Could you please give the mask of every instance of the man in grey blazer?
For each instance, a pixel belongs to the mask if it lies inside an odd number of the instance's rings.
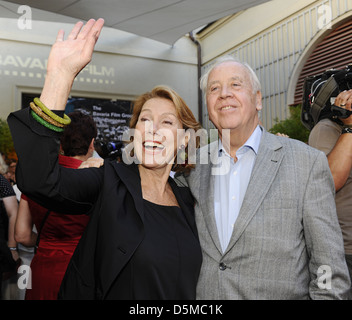
[[[289,138],[272,135],[259,125],[258,111],[262,108],[260,82],[250,67],[229,56],[214,65],[202,78],[201,85],[206,98],[209,117],[218,130],[220,139],[200,149],[196,167],[186,179],[195,199],[196,220],[203,253],[203,262],[197,289],[197,299],[348,299],[350,280],[345,260],[341,231],[337,218],[334,197],[334,185],[325,154],[300,142]]]

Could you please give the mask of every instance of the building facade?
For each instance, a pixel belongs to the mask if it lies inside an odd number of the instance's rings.
[[[276,119],[283,120],[289,115],[288,106],[301,103],[303,77],[316,74],[330,68],[341,68],[352,62],[352,53],[349,46],[352,35],[352,0],[273,0],[219,20],[193,33],[196,41],[186,34],[172,46],[114,29],[104,28],[96,47],[92,62],[79,74],[72,89],[72,97],[132,101],[140,94],[159,84],[169,85],[179,92],[206,129],[212,127],[209,121],[205,103],[198,91],[198,79],[200,74],[206,71],[217,57],[227,54],[235,56],[251,65],[256,72],[262,84],[263,104],[261,119],[265,128],[270,130]],[[46,62],[51,46],[59,29],[70,30],[74,19],[58,23],[41,21],[39,13],[33,8],[33,22],[30,29],[22,28],[20,24],[20,15],[12,12],[0,12],[0,92],[2,99],[0,110],[0,118],[5,119],[9,113],[24,106],[29,97],[39,95],[44,82]]]
[[[91,63],[84,68],[75,80],[70,97],[132,101],[139,95],[150,90],[157,85],[169,85],[179,93],[197,116],[197,95],[196,91],[197,81],[197,50],[195,44],[187,37],[182,38],[172,46],[163,43],[111,28],[103,28],[95,49]],[[21,14],[10,12],[7,17],[5,12],[1,12],[4,8],[0,8],[0,93],[2,98],[0,109],[0,119],[6,119],[9,113],[24,107],[30,97],[39,96],[44,83],[47,59],[52,45],[60,29],[64,29],[66,36],[70,31],[75,20],[59,22],[51,22],[40,20],[36,10],[32,9],[32,22],[28,28],[21,20]]]
[[[202,74],[210,67],[216,58],[225,54],[230,54],[247,63],[255,70],[262,85],[263,101],[263,107],[261,118],[265,128],[270,129],[275,123],[275,119],[281,120],[286,118],[289,114],[288,106],[300,104],[302,96],[302,86],[304,77],[318,74],[323,71],[332,68],[341,68],[352,62],[352,53],[350,49],[352,30],[350,26],[352,22],[352,0],[321,0],[317,1],[301,0],[297,1],[283,0],[274,0],[218,21],[199,32],[198,36],[202,47]],[[207,128],[212,126],[209,122],[206,107],[203,102],[203,125]],[[326,50],[315,50],[323,43],[327,44]],[[315,59],[310,59],[313,55],[317,55]]]

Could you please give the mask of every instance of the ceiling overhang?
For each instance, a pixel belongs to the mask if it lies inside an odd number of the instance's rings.
[[[105,26],[117,29],[162,42],[171,45],[184,35],[191,31],[204,26],[219,19],[249,8],[266,2],[271,0],[53,0],[26,0],[24,1],[14,0],[8,1],[0,1],[0,17],[2,17],[1,12],[16,16],[20,16],[16,9],[21,5],[26,5],[32,8],[43,10],[38,17],[33,16],[33,20],[38,19],[57,22],[61,20],[67,22],[66,18],[72,18],[86,21],[92,18],[105,18]],[[45,16],[45,12],[51,13]]]

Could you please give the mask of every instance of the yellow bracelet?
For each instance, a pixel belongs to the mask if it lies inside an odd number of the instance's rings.
[[[60,117],[47,108],[39,99],[40,98],[34,98],[34,103],[45,113],[50,117],[60,123],[64,125],[66,125],[70,124],[71,120],[66,114],[64,114],[64,118]]]
[[[30,102],[30,107],[35,113],[46,121],[58,127],[64,127],[64,125],[58,122],[50,117],[46,114],[37,106],[32,102]]]

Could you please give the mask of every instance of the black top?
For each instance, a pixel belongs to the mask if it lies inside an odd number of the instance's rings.
[[[175,206],[165,206],[152,203],[144,199],[145,221],[144,220],[145,233],[145,237],[129,262],[116,280],[107,296],[107,299],[126,299],[130,300],[134,299],[143,300],[151,299],[156,300],[180,300],[195,299],[195,291],[199,270],[201,263],[201,253],[199,249],[199,243],[186,220],[180,208]],[[121,288],[129,288],[129,290],[121,290]]]

